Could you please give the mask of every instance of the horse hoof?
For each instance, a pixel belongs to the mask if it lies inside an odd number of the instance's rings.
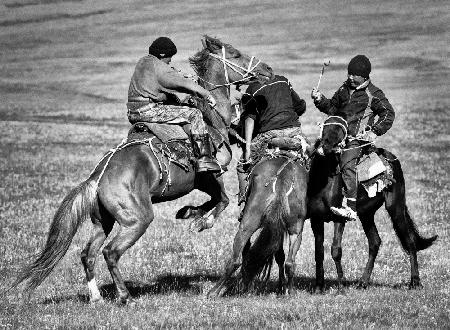
[[[368,282],[363,280],[359,280],[357,284],[357,288],[360,289],[367,289],[368,287]]]
[[[212,228],[214,224],[214,221],[209,220],[209,216],[208,218],[202,217],[193,220],[190,225],[190,230],[193,232],[202,232],[203,230]]]
[[[135,306],[137,304],[135,300],[131,298],[127,297],[122,297],[117,300],[117,304],[120,306]]]
[[[104,299],[100,296],[100,297],[91,298],[89,301],[89,303],[93,305],[102,304],[104,303]]]
[[[423,288],[423,286],[420,282],[420,280],[411,280],[410,285],[409,283],[409,288],[410,290],[421,289]]]
[[[314,291],[313,289],[313,294],[323,294],[324,292],[324,290],[322,286],[315,286]]]

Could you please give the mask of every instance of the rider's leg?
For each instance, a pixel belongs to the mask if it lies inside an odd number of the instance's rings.
[[[187,126],[188,123],[192,129],[190,129],[191,141],[193,146],[195,157],[197,157],[197,171],[202,172],[207,171],[220,172],[221,168],[217,162],[213,157],[211,153],[211,147],[208,133],[201,111],[196,108],[184,106],[151,103],[132,110],[128,104],[129,111],[128,114],[130,122],[133,123],[140,121],[155,123],[161,123],[181,125]]]
[[[347,150],[342,153],[340,162],[342,177],[344,184],[344,196],[343,205],[340,207],[331,207],[332,212],[347,219],[349,221],[354,221],[358,219],[356,210],[357,188],[358,184],[356,174],[356,167],[359,156],[360,158],[361,150],[360,145],[358,141],[355,140],[348,143],[346,147]]]
[[[203,120],[202,113],[197,108],[193,108],[189,118],[191,125],[191,139],[193,147],[195,157],[197,158],[197,172],[204,172],[208,171],[215,172],[221,172],[222,170],[216,159],[212,156],[210,137],[207,130],[206,125]]]

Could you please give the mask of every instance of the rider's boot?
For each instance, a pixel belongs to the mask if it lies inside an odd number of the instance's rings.
[[[193,147],[194,155],[197,159],[196,170],[198,172],[221,172],[222,170],[216,159],[212,156],[211,147],[209,136],[209,134],[192,134],[191,139],[192,145]]]
[[[356,210],[356,201],[357,200],[344,197],[343,202],[341,207],[332,207],[330,208],[333,213],[341,217],[345,218],[346,221],[355,221],[359,219]]]

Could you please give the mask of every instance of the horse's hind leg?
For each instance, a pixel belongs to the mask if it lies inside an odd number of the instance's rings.
[[[393,185],[392,190],[385,193],[385,206],[390,216],[397,235],[403,247],[409,255],[410,259],[411,273],[411,278],[409,286],[412,289],[422,287],[420,280],[417,258],[417,251],[418,251],[415,240],[416,235],[414,225],[408,214],[406,206],[404,186],[404,181],[397,179],[397,182]]]
[[[291,294],[294,292],[294,288],[293,283],[294,285],[295,265],[295,259],[302,242],[302,235],[304,224],[305,219],[301,219],[288,229],[289,239],[289,249],[288,256],[286,261],[287,285],[287,293]]]
[[[102,300],[96,281],[95,276],[95,265],[99,250],[105,241],[107,237],[111,231],[114,223],[114,221],[106,222],[103,226],[97,218],[93,218],[93,228],[91,236],[86,246],[81,254],[81,259],[85,272],[88,285],[89,292],[90,302],[96,302]]]
[[[277,264],[279,269],[279,273],[278,290],[279,294],[284,294],[287,281],[286,282],[285,269],[285,252],[284,254],[283,243],[275,254],[275,260]]]
[[[338,280],[338,290],[342,290],[343,287],[344,277],[343,269],[341,261],[342,255],[342,242],[343,234],[345,227],[345,223],[335,222],[334,225],[334,233],[333,240],[331,248],[331,255],[334,261],[336,268]]]
[[[362,277],[359,281],[359,286],[363,288],[367,288],[373,269],[374,265],[381,243],[381,239],[378,233],[374,220],[374,214],[368,214],[370,215],[365,215],[360,218],[364,231],[368,240],[369,248],[369,256]]]
[[[129,198],[128,201],[132,203],[127,207],[124,206],[125,202],[123,200],[121,204],[122,208],[115,214],[116,221],[121,225],[119,232],[103,250],[103,254],[112,278],[115,284],[117,290],[119,303],[126,304],[130,295],[128,290],[126,287],[118,266],[118,262],[120,258],[127,249],[134,245],[137,240],[142,236],[155,216],[154,215],[152,207],[149,196],[147,206],[142,202],[137,204],[134,198]],[[129,206],[133,204],[133,208]]]
[[[225,273],[218,282],[208,293],[208,297],[216,297],[221,295],[224,288],[226,289],[229,281],[234,272],[238,269],[241,264],[242,260],[242,254],[244,251],[249,249],[249,241],[251,237],[256,231],[260,227],[260,222],[261,214],[257,214],[250,211],[245,214],[243,219],[239,226],[238,232],[236,234],[234,239],[232,256],[229,259],[226,264]]]

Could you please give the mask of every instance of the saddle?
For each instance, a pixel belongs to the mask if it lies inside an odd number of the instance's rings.
[[[376,152],[377,148],[371,148],[362,155],[356,167],[357,178],[367,192],[369,197],[371,198],[392,184],[395,180],[393,176],[393,170],[390,161]]]
[[[151,140],[151,148],[161,164],[163,160],[155,151],[167,158],[170,163],[173,163],[179,166],[187,172],[192,170],[194,162],[194,156],[189,137],[180,125],[172,125],[161,123],[138,122],[133,125],[129,131],[127,137],[127,142],[145,140],[154,136],[158,139]]]
[[[304,145],[308,145],[307,141],[302,137],[304,139],[303,143],[300,138],[292,137],[274,137],[269,141],[267,148],[260,150],[253,155],[251,164],[248,165],[248,171],[261,161],[267,159],[282,157],[290,159],[293,161],[300,162],[302,166],[309,170],[310,166],[310,158]]]

